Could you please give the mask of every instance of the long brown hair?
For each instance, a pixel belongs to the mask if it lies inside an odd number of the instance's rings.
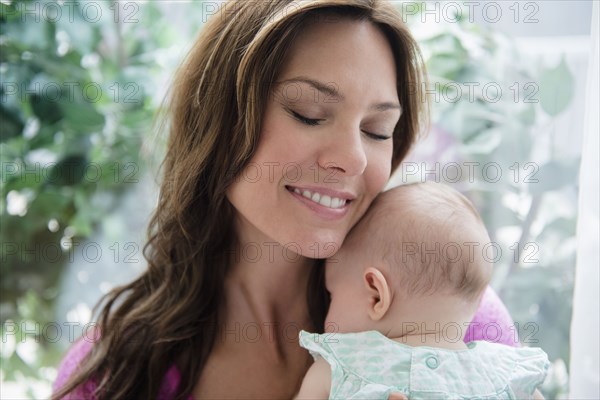
[[[167,369],[175,363],[181,373],[176,399],[183,399],[192,392],[210,353],[218,333],[219,309],[224,301],[224,281],[230,262],[228,256],[236,239],[232,226],[234,211],[225,196],[225,190],[251,159],[258,142],[263,111],[272,87],[294,39],[308,23],[326,15],[370,21],[380,28],[390,42],[396,62],[399,100],[404,111],[394,131],[393,171],[414,143],[425,115],[426,102],[422,91],[425,73],[419,50],[398,12],[389,2],[378,0],[324,0],[297,2],[286,0],[267,1],[229,1],[206,24],[176,75],[170,95],[168,113],[170,131],[158,204],[150,223],[144,253],[148,263],[147,271],[130,284],[113,289],[100,300],[93,312],[104,303],[98,318],[100,336],[78,370],[52,398],[60,398],[90,379],[96,380],[96,398],[104,399],[156,398]],[[322,262],[316,259],[311,275],[307,297],[311,318],[317,331],[322,332],[328,301],[324,287]]]

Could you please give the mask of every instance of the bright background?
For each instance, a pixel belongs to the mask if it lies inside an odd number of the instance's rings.
[[[0,44],[1,212],[0,312],[2,325],[0,398],[48,398],[59,362],[65,350],[91,319],[91,309],[101,295],[114,286],[129,281],[144,270],[142,251],[148,219],[158,195],[154,172],[163,150],[164,134],[153,131],[151,121],[162,100],[172,74],[209,14],[215,13],[216,2],[140,2],[78,1],[67,5],[53,1],[0,1]],[[450,184],[467,194],[478,207],[498,248],[492,284],[510,310],[523,345],[543,347],[553,364],[542,390],[547,398],[568,398],[571,366],[571,324],[578,243],[579,174],[584,138],[586,96],[599,90],[597,80],[591,90],[588,74],[591,50],[592,1],[481,1],[473,3],[450,2],[397,2],[425,54],[431,81],[433,120],[432,129],[393,177],[391,185],[428,179]],[[597,202],[594,217],[581,235],[598,238]],[[586,364],[598,370],[597,344]],[[597,306],[597,282],[587,300]],[[590,252],[597,260],[598,240],[594,240]],[[591,326],[593,338],[598,338],[597,318]],[[588,157],[597,164],[597,147]],[[597,394],[598,377],[590,379]],[[597,264],[587,270],[597,275]]]

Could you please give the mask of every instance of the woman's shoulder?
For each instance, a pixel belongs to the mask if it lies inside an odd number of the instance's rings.
[[[82,336],[70,346],[59,366],[57,376],[53,386],[53,392],[55,392],[64,386],[69,379],[79,367],[84,359],[90,352],[94,344],[94,340],[85,336]],[[95,383],[91,380],[87,382],[80,388],[66,396],[62,399],[89,399],[95,388]]]
[[[58,370],[57,377],[53,385],[53,393],[55,393],[66,384],[70,378],[77,370],[86,357],[92,350],[97,338],[88,337],[84,335],[71,345],[60,364]],[[180,373],[174,363],[168,370],[164,378],[159,395],[160,399],[169,399],[174,397],[180,380]],[[96,383],[92,378],[81,386],[60,400],[92,400],[97,398],[93,394],[96,388]]]

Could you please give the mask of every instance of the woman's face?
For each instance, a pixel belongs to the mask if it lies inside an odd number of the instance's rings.
[[[236,209],[238,234],[242,241],[272,240],[297,253],[310,258],[325,258],[334,254],[340,247],[348,231],[364,213],[374,198],[384,187],[390,175],[393,146],[392,135],[400,116],[400,109],[396,86],[396,71],[392,51],[384,35],[373,24],[342,19],[334,22],[320,22],[309,27],[299,35],[291,50],[265,108],[257,150],[248,166],[228,190],[227,197]]]

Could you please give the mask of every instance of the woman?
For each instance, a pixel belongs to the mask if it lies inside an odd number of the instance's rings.
[[[88,398],[94,388],[101,399],[153,398],[292,398],[311,362],[310,355],[298,346],[297,334],[300,329],[321,333],[329,299],[323,285],[323,258],[334,256],[351,227],[358,221],[413,144],[423,118],[424,98],[420,90],[424,72],[418,48],[394,7],[379,0],[229,2],[209,20],[177,75],[170,102],[170,136],[158,206],[151,222],[146,252],[148,271],[132,283],[109,293],[99,318],[100,336],[93,345],[83,340],[73,346],[60,371],[55,398],[60,398],[67,392]]]

